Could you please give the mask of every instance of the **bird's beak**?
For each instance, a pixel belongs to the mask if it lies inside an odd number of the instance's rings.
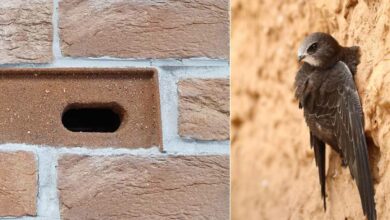
[[[303,55],[299,55],[298,58],[299,63],[300,62],[306,57],[303,53]]]

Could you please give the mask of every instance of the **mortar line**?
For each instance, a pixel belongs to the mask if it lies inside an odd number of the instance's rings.
[[[195,145],[192,147],[197,147],[198,151],[187,152],[184,150],[182,151],[166,150],[166,152],[160,152],[158,147],[144,148],[136,148],[132,149],[124,148],[101,148],[75,147],[67,147],[53,146],[39,145],[17,144],[0,144],[0,152],[11,152],[24,151],[28,152],[37,153],[42,150],[51,150],[55,151],[58,156],[66,154],[82,155],[89,156],[119,156],[123,155],[144,156],[186,156],[191,155],[195,156],[200,155],[204,156],[207,155],[227,155],[228,153],[227,149],[230,142],[226,141],[221,143],[195,143],[197,144],[182,142],[183,145]],[[209,150],[209,146],[217,146],[215,150]]]
[[[203,79],[220,78],[229,79],[230,77],[230,67],[226,66],[205,66],[183,67],[168,67],[164,66],[162,67],[157,67],[160,71],[158,72],[169,72],[177,78],[177,80],[185,79],[190,78],[205,78]]]
[[[44,219],[60,219],[59,196],[57,192],[57,170],[56,168],[58,164],[58,154],[55,149],[43,148],[37,148],[38,160],[38,185],[39,187],[37,199],[37,217]]]
[[[56,174],[57,157],[55,149],[32,147],[25,146],[26,149],[21,149],[24,147],[17,146],[15,150],[12,144],[0,145],[1,149],[0,150],[2,152],[15,152],[22,151],[29,152],[33,154],[36,161],[37,169],[37,193],[35,197],[36,201],[36,216],[26,216],[14,217],[10,216],[4,217],[0,217],[1,220],[5,219],[26,220],[55,220],[60,219],[58,198],[57,191],[57,172]]]
[[[173,73],[171,68],[159,68],[160,102],[165,104],[161,106],[161,112],[162,124],[163,138],[164,150],[168,152],[191,154],[197,154],[198,151],[206,148],[208,153],[209,152],[225,154],[230,154],[230,146],[229,141],[200,141],[191,139],[187,140],[179,136],[178,126],[179,120],[179,104],[178,83],[181,78],[182,74],[178,74],[178,72],[185,72],[186,77],[191,77],[182,68],[174,68]],[[215,74],[220,76],[220,72]],[[215,73],[211,76],[214,77]],[[210,77],[210,74],[206,75]]]
[[[184,62],[171,59],[125,59],[127,60],[119,59],[110,59],[88,58],[76,58],[60,57],[55,59],[50,63],[26,63],[4,64],[0,64],[0,67],[11,68],[37,68],[76,67],[142,67],[185,67],[189,68],[200,67],[229,67],[229,63],[224,60],[194,60],[190,59]],[[57,56],[61,53],[59,47],[60,42],[54,44]]]
[[[52,4],[53,4],[52,24],[53,33],[52,50],[52,51],[54,59],[55,60],[62,57],[60,45],[59,30],[59,4],[58,0],[53,0]]]

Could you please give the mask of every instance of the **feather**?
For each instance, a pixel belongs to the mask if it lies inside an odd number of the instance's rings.
[[[367,216],[369,220],[376,220],[376,215],[372,177],[369,167],[369,160],[366,141],[364,131],[364,125],[362,109],[356,87],[353,80],[353,76],[348,67],[345,63],[340,61],[331,68],[326,70],[315,70],[308,74],[307,73],[301,74],[297,78],[304,76],[304,78],[297,81],[298,91],[300,91],[297,95],[298,99],[303,100],[302,104],[306,121],[310,129],[310,139],[311,145],[314,150],[315,158],[319,173],[321,189],[321,194],[324,201],[324,209],[326,209],[325,176],[325,143],[328,143],[333,149],[337,151],[348,166],[351,174],[356,182],[359,191],[363,213]],[[311,85],[309,88],[307,84]]]
[[[315,161],[318,168],[320,185],[321,185],[321,195],[323,199],[323,205],[325,211],[326,209],[326,187],[325,164],[325,152],[326,148],[325,147],[325,143],[316,137],[311,133],[310,134],[310,139],[311,147],[314,148]]]

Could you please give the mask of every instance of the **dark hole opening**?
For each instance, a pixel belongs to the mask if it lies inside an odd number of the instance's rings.
[[[65,128],[73,132],[114,132],[120,127],[121,123],[121,117],[114,109],[107,107],[74,107],[70,107],[63,113],[62,118],[62,122]]]

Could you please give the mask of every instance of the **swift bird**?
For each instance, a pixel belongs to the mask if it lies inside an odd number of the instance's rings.
[[[370,171],[368,154],[366,140],[364,132],[364,120],[362,108],[356,86],[354,82],[353,77],[357,70],[360,56],[359,47],[355,46],[351,47],[342,47],[331,35],[324,33],[316,32],[306,37],[298,49],[298,60],[303,62],[295,78],[295,95],[299,102],[299,108],[303,108],[305,119],[310,131],[310,142],[311,146],[314,150],[315,159],[318,169],[324,208],[326,211],[325,172],[325,144],[329,145],[341,156],[343,166],[348,166],[351,174],[357,185],[360,196],[363,213],[367,216],[368,220],[376,220],[376,214],[372,176]]]

